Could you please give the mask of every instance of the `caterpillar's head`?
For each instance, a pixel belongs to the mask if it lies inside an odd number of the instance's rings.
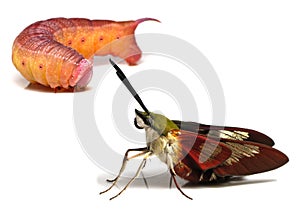
[[[92,69],[92,62],[86,59],[82,59],[78,64],[77,68],[74,70],[73,71],[72,75],[69,81],[69,83],[71,87],[75,87],[75,86],[80,89],[86,87],[90,81],[92,77],[93,72]]]

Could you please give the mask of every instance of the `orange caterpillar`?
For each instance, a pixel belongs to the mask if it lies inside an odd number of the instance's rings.
[[[94,55],[107,55],[109,54],[123,58],[130,65],[134,65],[141,58],[141,51],[137,45],[133,34],[139,23],[149,20],[160,21],[150,18],[145,18],[134,21],[129,21],[119,22],[107,20],[93,20],[78,18],[73,18],[69,19],[63,18],[54,18],[48,20],[36,22],[32,24],[23,30],[14,41],[12,52],[12,60],[15,66],[26,79],[32,83],[38,83],[55,89],[61,87],[66,89],[77,86],[82,88],[88,84],[92,76],[92,60]],[[107,45],[115,40],[121,40],[112,45]],[[127,38],[121,39],[123,37]]]

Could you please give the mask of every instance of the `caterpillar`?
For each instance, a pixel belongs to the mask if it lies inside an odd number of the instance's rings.
[[[133,21],[127,21],[93,20],[82,18],[53,18],[47,20],[39,21],[32,24],[25,28],[16,38],[13,44],[12,51],[12,61],[17,70],[31,83],[36,83],[53,88],[63,88],[65,89],[77,87],[82,88],[87,86],[92,76],[93,59],[94,55],[106,55],[110,54],[125,59],[129,65],[135,65],[141,57],[141,51],[137,44],[134,36],[134,32],[137,26],[142,22],[150,20],[160,22],[152,18],[144,18]],[[113,45],[107,45],[118,39],[120,41]]]

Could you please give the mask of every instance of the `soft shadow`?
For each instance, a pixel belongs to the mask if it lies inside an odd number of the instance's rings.
[[[91,87],[86,87],[82,89],[74,88],[67,89],[59,88],[58,88],[54,90],[53,88],[47,87],[37,83],[30,83],[26,80],[23,78],[19,76],[15,76],[14,79],[14,83],[21,88],[26,90],[39,92],[48,93],[68,93],[79,92],[83,92],[91,90]]]
[[[245,177],[231,177],[227,179],[226,180],[217,182],[209,183],[196,183],[198,184],[191,183],[189,182],[183,185],[183,187],[188,188],[204,188],[202,187],[209,188],[219,188],[237,186],[252,184],[255,184],[271,182],[276,181],[275,179],[248,179]]]
[[[20,75],[14,75],[14,76],[13,80],[15,84],[21,88],[24,88],[30,84],[29,82]]]
[[[145,174],[144,176],[146,180],[147,184],[149,188],[168,188],[169,186],[170,177],[169,173],[164,173],[162,174],[150,177],[147,177]],[[107,179],[111,179],[116,178],[112,175],[107,174],[107,175],[102,174],[97,177],[97,183],[102,186],[110,186],[111,183],[106,181]],[[143,178],[141,176],[135,180],[131,185],[131,187],[144,188],[146,189],[147,187]],[[118,182],[117,185],[117,187],[121,187],[126,185],[130,180],[130,178],[128,177],[121,177]]]
[[[266,183],[276,181],[275,179],[248,179],[245,177],[232,177],[220,182],[208,183],[192,183],[177,177],[177,180],[179,184],[183,188],[218,188],[238,186],[244,185]],[[149,188],[169,188],[170,179],[170,175],[169,172],[165,172],[165,173],[158,175],[150,177],[146,177],[146,181],[148,185]],[[106,179],[111,179],[115,178],[114,176],[110,175],[103,175],[98,176],[97,179],[98,184],[102,186],[110,186],[111,183],[107,182]],[[135,180],[131,185],[131,187],[134,187],[147,188],[147,187],[144,180],[143,179],[141,175],[140,177]],[[122,177],[121,177],[117,184],[117,187],[121,187],[126,185],[129,182],[130,178]],[[175,187],[173,182],[172,187],[172,188]]]
[[[91,88],[90,87],[86,87],[81,89],[75,88],[63,89],[65,88],[57,88],[55,89],[48,87],[42,85],[37,83],[29,83],[24,89],[32,91],[42,92],[47,93],[70,93],[79,92],[83,92],[91,90]]]

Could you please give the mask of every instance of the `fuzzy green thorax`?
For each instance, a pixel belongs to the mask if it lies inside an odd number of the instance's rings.
[[[173,129],[179,129],[177,125],[171,120],[164,116],[160,114],[158,114],[151,112],[149,114],[145,112],[140,112],[142,111],[135,110],[138,119],[137,120],[138,126],[142,128],[149,127],[150,127],[154,130],[160,135],[164,135],[166,136],[169,131]],[[141,121],[142,119],[142,123]]]

